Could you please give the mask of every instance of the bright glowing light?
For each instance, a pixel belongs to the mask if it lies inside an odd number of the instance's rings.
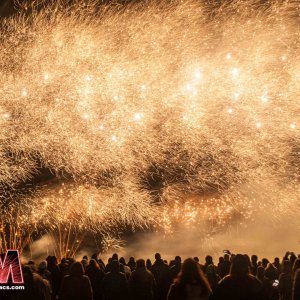
[[[5,113],[2,115],[4,119],[9,119],[11,117],[10,113]]]
[[[262,126],[261,122],[257,122],[256,124],[256,128],[260,129]]]
[[[201,80],[203,78],[203,74],[201,70],[197,70],[195,73],[195,77],[197,80]]]
[[[43,76],[44,80],[47,80],[45,81],[49,80],[49,74],[45,73]]]
[[[262,103],[267,103],[269,100],[269,98],[266,92],[265,94],[263,94],[260,98]]]
[[[24,88],[21,93],[22,96],[25,97],[29,94],[28,93]]]
[[[188,91],[192,91],[193,89],[192,85],[188,84],[186,87],[187,92]]]
[[[91,116],[87,113],[84,113],[82,116],[83,119],[88,120],[90,117]]]
[[[232,68],[231,71],[230,71],[233,78],[237,78],[240,74],[240,69],[235,67],[236,68]]]
[[[186,87],[186,89],[189,93],[190,94],[193,96],[197,96],[198,95],[198,91],[196,87],[190,84],[189,83]]]
[[[141,113],[135,113],[134,116],[134,120],[139,121],[143,119],[144,115]]]
[[[234,92],[233,98],[234,100],[238,100],[240,96],[240,93],[236,92],[235,94]]]

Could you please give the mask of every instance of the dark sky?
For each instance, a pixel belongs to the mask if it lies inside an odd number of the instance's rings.
[[[0,3],[0,16],[3,17],[8,16],[14,13],[14,5],[13,0],[1,0]]]

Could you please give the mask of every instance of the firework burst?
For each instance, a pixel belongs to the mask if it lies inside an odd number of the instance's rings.
[[[36,173],[39,164],[57,174],[65,174],[76,183],[66,190],[39,196],[39,207],[35,214],[46,214],[44,226],[50,229],[52,225],[70,221],[80,228],[96,229],[107,234],[117,227],[127,226],[144,228],[152,224],[169,230],[178,220],[178,211],[184,210],[189,224],[197,221],[199,214],[217,227],[223,227],[238,214],[240,221],[251,218],[252,212],[265,206],[280,209],[282,202],[299,206],[299,157],[300,117],[299,84],[300,70],[299,1],[267,2],[250,1],[235,1],[213,7],[203,1],[170,2],[165,5],[147,3],[125,7],[97,5],[93,0],[80,5],[80,0],[70,7],[59,1],[49,6],[40,2],[28,17],[26,12],[2,21],[0,76],[0,186],[3,194]],[[158,187],[158,193],[152,193],[153,182]],[[166,217],[160,220],[156,217],[163,213]]]

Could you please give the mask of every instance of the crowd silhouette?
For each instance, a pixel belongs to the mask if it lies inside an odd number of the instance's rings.
[[[119,258],[117,254],[113,255],[106,264],[95,254],[90,259],[85,255],[81,261],[75,261],[70,258],[63,258],[59,264],[55,256],[50,256],[45,260],[36,265],[32,260],[23,266],[23,271],[25,290],[1,296],[0,291],[0,299],[25,300],[132,300],[264,300],[300,300],[300,257],[288,251],[282,259],[276,257],[273,262],[265,258],[260,259],[255,255],[250,256],[239,254],[234,255],[226,251],[215,265],[212,256],[206,256],[203,265],[197,257],[182,260],[178,255],[174,260],[168,261],[164,260],[159,253],[155,253],[155,261],[140,259],[136,260],[132,256],[127,263],[123,257]]]

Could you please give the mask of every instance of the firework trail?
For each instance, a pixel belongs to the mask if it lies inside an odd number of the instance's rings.
[[[183,209],[188,226],[203,217],[214,227],[226,227],[235,217],[240,221],[251,219],[253,212],[262,208],[271,209],[270,215],[291,214],[299,205],[300,69],[299,1],[265,2],[250,0],[229,2],[215,6],[199,1],[172,1],[165,4],[150,2],[127,6],[99,5],[94,1],[88,1],[83,5],[78,0],[70,7],[60,0],[50,5],[41,2],[29,13],[23,12],[1,22],[0,97],[0,187],[2,196],[35,174],[41,165],[59,176],[69,178],[75,183],[62,190],[38,191],[39,196],[32,196],[45,227],[66,222],[76,223],[79,228],[97,229],[108,235],[117,227],[146,227],[151,225],[171,232],[179,221],[179,214]]]

